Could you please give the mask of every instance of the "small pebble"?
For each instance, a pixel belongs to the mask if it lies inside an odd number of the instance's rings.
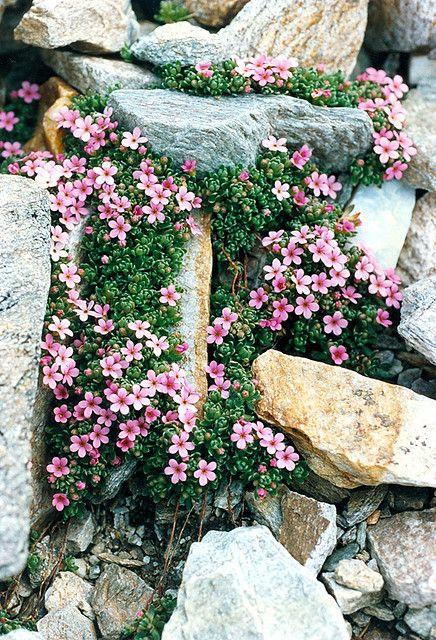
[[[376,510],[367,518],[366,523],[369,525],[374,525],[378,522],[380,518],[381,512],[380,510]]]

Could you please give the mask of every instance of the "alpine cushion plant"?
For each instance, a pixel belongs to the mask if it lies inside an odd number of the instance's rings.
[[[6,103],[0,111],[0,165],[10,157],[22,154],[22,145],[30,139],[33,133],[38,105],[40,98],[39,85],[25,80],[18,89],[10,92]]]
[[[299,67],[296,59],[261,55],[245,60],[237,58],[214,64],[207,60],[192,66],[183,66],[180,62],[164,65],[160,70],[165,88],[203,95],[219,96],[229,94],[260,93],[268,95],[275,94],[287,95],[306,100],[316,105],[334,107],[357,107],[365,111],[372,120],[375,129],[373,149],[364,156],[356,158],[350,169],[354,185],[360,183],[381,185],[384,180],[400,179],[407,168],[412,156],[416,153],[411,140],[404,132],[406,113],[400,101],[409,90],[400,75],[391,78],[382,70],[368,68],[353,81],[345,80],[341,72],[326,74],[322,63],[313,68]]]

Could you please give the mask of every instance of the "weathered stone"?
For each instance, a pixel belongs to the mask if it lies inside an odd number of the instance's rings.
[[[291,478],[289,483],[290,487],[302,493],[319,501],[333,504],[337,504],[343,501],[350,496],[350,491],[341,487],[337,487],[324,478],[322,478],[309,470],[307,477],[305,479],[303,484],[299,483]]]
[[[141,66],[115,59],[86,55],[63,50],[44,50],[42,54],[42,60],[58,74],[82,93],[88,93],[97,92],[104,95],[112,86],[117,85],[131,89],[144,89],[152,85],[161,83],[159,78],[149,70]]]
[[[426,504],[431,496],[431,490],[423,488],[411,487],[396,487],[392,486],[390,493],[391,495],[389,503],[395,511],[421,510],[425,508]]]
[[[85,615],[90,618],[94,618],[90,602],[94,587],[74,573],[66,571],[58,573],[45,595],[45,607],[48,612],[62,609],[70,605],[76,607]]]
[[[421,609],[409,609],[404,618],[405,621],[410,628],[426,640],[433,640],[436,636],[436,606],[432,606]]]
[[[0,245],[0,404],[2,419],[0,434],[0,579],[16,574],[23,568],[27,555],[27,541],[29,525],[30,482],[27,467],[30,455],[29,444],[32,407],[35,396],[38,377],[39,346],[50,280],[50,260],[49,256],[50,238],[50,213],[47,193],[31,180],[23,177],[0,175],[0,226],[2,230],[2,241]]]
[[[415,608],[421,608],[433,604],[436,600],[436,508],[427,511],[415,512],[404,512],[388,518],[382,519],[374,526],[368,528],[368,538],[371,554],[376,559],[390,597]]]
[[[31,3],[31,0],[5,0],[0,0],[0,55],[2,55],[14,53],[13,60],[15,66],[17,64],[16,55],[18,51],[23,50],[28,47],[24,43],[15,41],[13,32],[15,28],[20,21],[25,11],[27,11]],[[3,59],[2,64],[2,72],[4,68],[3,63],[6,67],[7,62]],[[30,52],[26,52],[27,57]]]
[[[99,488],[99,490],[93,498],[94,503],[99,504],[115,497],[123,485],[133,474],[139,463],[134,459],[129,459],[122,462],[122,464],[111,469]]]
[[[145,608],[153,593],[153,589],[146,584],[136,573],[116,565],[109,565],[103,571],[96,583],[92,602],[92,606],[97,618],[99,628],[102,635],[119,634],[126,625],[134,621],[139,610]]]
[[[436,43],[436,35],[434,26],[435,16],[435,9],[433,1],[423,0],[369,0],[368,26],[365,41],[374,51],[413,51],[422,47],[434,47]]]
[[[326,594],[324,587],[277,542],[265,526],[236,528],[231,532],[209,531],[201,542],[192,544],[184,570],[175,611],[163,631],[162,640],[194,640],[201,638],[251,640],[279,640],[292,623],[292,640],[348,640],[349,636],[343,619],[333,599]]]
[[[3,640],[45,640],[42,635],[36,632],[29,631],[25,629],[18,629],[7,634],[3,638]]]
[[[409,83],[413,86],[417,85],[417,87],[424,97],[435,102],[436,98],[436,59],[435,52],[429,55],[411,55],[409,63],[409,73],[408,77]]]
[[[347,505],[346,509],[342,515],[346,522],[347,526],[351,527],[352,526],[363,521],[375,511],[381,503],[387,492],[388,488],[382,485],[372,488],[364,488],[353,491]]]
[[[253,494],[247,494],[247,502],[251,512],[259,523],[268,526],[278,540],[292,556],[308,569],[317,575],[327,558],[335,548],[337,535],[336,518],[336,509],[333,505],[321,502],[297,493],[289,491],[285,486],[277,496],[266,497],[262,500],[256,499]]]
[[[413,156],[408,168],[404,175],[404,179],[412,186],[430,191],[436,191],[436,135],[434,131],[434,124],[433,113],[436,105],[436,101],[428,99],[419,89],[414,89],[410,91],[404,104],[407,112],[407,121],[408,125],[407,132],[408,136],[410,136],[417,151],[416,155]]]
[[[401,309],[401,321],[397,331],[401,334],[409,346],[415,349],[420,353],[430,362],[436,365],[436,275],[431,278],[426,278],[415,283],[404,290],[404,297]]]
[[[354,559],[345,559],[340,561],[335,570],[335,580],[340,584],[349,588],[358,590],[364,593],[377,593],[382,591],[384,584],[381,574],[367,566],[362,560]]]
[[[237,14],[249,0],[185,0],[186,7],[199,23],[213,27],[221,27],[228,24],[233,17]]]
[[[60,78],[53,76],[40,87],[41,99],[39,103],[35,132],[32,138],[26,143],[24,147],[26,151],[48,150],[54,155],[64,153],[63,138],[64,132],[58,128],[58,124],[54,118],[61,108],[65,106],[69,107],[73,96],[77,95],[77,92]]]
[[[158,65],[180,61],[185,64],[194,64],[202,60],[220,61],[233,56],[246,57],[259,54],[293,56],[299,59],[300,64],[310,66],[322,61],[329,71],[343,70],[347,75],[353,70],[364,35],[368,0],[277,0],[265,4],[264,0],[250,0],[227,27],[214,34],[185,22],[165,25],[154,30],[151,35],[142,38],[132,46],[132,51],[137,58]]]
[[[416,486],[436,486],[436,472],[434,461],[436,448],[435,401],[404,388],[362,376],[352,371],[302,358],[285,355],[275,350],[269,350],[257,358],[253,365],[254,376],[257,380],[261,398],[257,405],[257,412],[260,418],[277,425],[289,435],[312,469],[338,486],[352,487],[390,483]]]
[[[30,8],[14,31],[16,39],[37,47],[53,49],[69,45],[80,51],[87,52],[119,52],[124,44],[134,42],[139,32],[139,26],[132,10],[130,0],[94,0],[90,3],[86,0],[64,0],[60,3],[56,0],[35,0]]]
[[[354,558],[360,550],[359,543],[354,542],[344,547],[336,549],[330,557],[326,561],[323,568],[325,572],[330,572],[334,571],[341,560]]]
[[[45,640],[69,640],[76,638],[82,640],[96,640],[97,638],[93,623],[86,617],[73,605],[70,605],[61,609],[53,610],[40,619],[37,623],[37,629]]]
[[[363,612],[370,616],[386,622],[392,621],[396,618],[391,608],[385,604],[381,602],[381,603],[370,604],[370,605],[364,608]]]
[[[350,614],[360,610],[372,604],[379,602],[381,598],[380,592],[373,593],[375,592],[364,593],[359,590],[346,587],[336,581],[334,573],[322,573],[321,578],[322,582],[326,585],[327,591],[332,594],[337,602],[339,607],[343,614]]]
[[[188,158],[197,158],[199,172],[214,170],[223,164],[230,165],[241,163],[247,166],[255,163],[261,141],[271,133],[287,138],[289,149],[296,148],[306,143],[314,149],[314,156],[324,167],[340,169],[345,168],[354,157],[370,146],[372,126],[369,117],[360,110],[348,108],[328,109],[311,105],[306,101],[286,96],[271,96],[251,95],[216,98],[198,97],[160,89],[140,91],[126,90],[116,91],[110,95],[109,103],[114,109],[116,119],[130,130],[137,125],[144,131],[156,150],[167,154],[170,149],[173,160],[181,164]]]
[[[93,516],[91,512],[87,512],[81,517],[70,520],[67,532],[66,543],[68,553],[73,555],[84,552],[88,549],[89,545],[92,543],[95,530],[95,526]]]
[[[373,254],[382,268],[391,268],[396,266],[400,254],[409,228],[415,201],[415,189],[401,181],[394,180],[383,183],[381,188],[374,186],[359,186],[356,191],[350,203],[354,206],[354,212],[359,212],[362,225],[358,227],[358,232],[352,242],[363,246]]]
[[[421,279],[431,277],[436,275],[436,266],[434,258],[436,250],[436,193],[427,193],[418,200],[413,211],[411,223],[405,242],[398,261],[397,270],[405,286],[409,285]]]

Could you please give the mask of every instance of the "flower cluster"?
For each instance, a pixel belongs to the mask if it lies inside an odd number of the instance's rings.
[[[18,90],[14,90],[9,93],[8,100],[4,107],[0,112],[0,164],[13,156],[17,156],[23,153],[22,146],[31,137],[35,123],[36,113],[38,106],[38,101],[40,100],[39,85],[28,81],[24,81]]]
[[[400,101],[409,90],[400,75],[391,78],[382,70],[368,68],[352,82],[346,81],[340,73],[326,74],[324,65],[320,64],[315,68],[300,68],[296,59],[288,59],[282,56],[274,58],[264,55],[259,55],[245,61],[237,58],[217,64],[205,61],[193,66],[183,66],[179,63],[165,65],[161,70],[164,87],[202,95],[215,95],[249,93],[284,94],[305,99],[316,105],[357,107],[366,111],[372,120],[375,129],[373,150],[353,163],[352,174],[354,182],[380,185],[383,180],[401,179],[410,159],[416,152],[409,137],[404,132],[406,113]]]

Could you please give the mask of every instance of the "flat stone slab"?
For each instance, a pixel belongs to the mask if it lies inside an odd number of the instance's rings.
[[[420,353],[433,364],[436,365],[436,276],[423,279],[406,288],[404,292],[404,298],[401,309],[401,320],[398,331],[406,341],[408,345],[416,350]]]
[[[16,574],[23,568],[27,557],[27,542],[29,527],[30,475],[26,467],[30,457],[30,425],[38,378],[40,343],[50,281],[50,215],[48,195],[29,178],[16,176],[0,175],[0,224],[2,231],[2,240],[0,244],[0,409],[1,413],[0,444],[0,580]]]
[[[167,153],[170,149],[173,160],[181,164],[188,158],[197,158],[199,172],[204,172],[217,169],[221,165],[233,165],[241,163],[246,166],[254,164],[258,153],[260,143],[272,133],[277,136],[286,138],[290,149],[306,144],[314,149],[314,156],[325,169],[345,169],[355,156],[364,153],[370,147],[372,139],[372,125],[369,117],[361,110],[349,108],[331,108],[315,106],[304,100],[285,96],[268,96],[258,95],[213,97],[201,97],[160,89],[143,91],[127,90],[117,91],[110,95],[109,103],[114,109],[115,115],[122,125],[130,130],[137,126],[144,131],[156,150]]]

